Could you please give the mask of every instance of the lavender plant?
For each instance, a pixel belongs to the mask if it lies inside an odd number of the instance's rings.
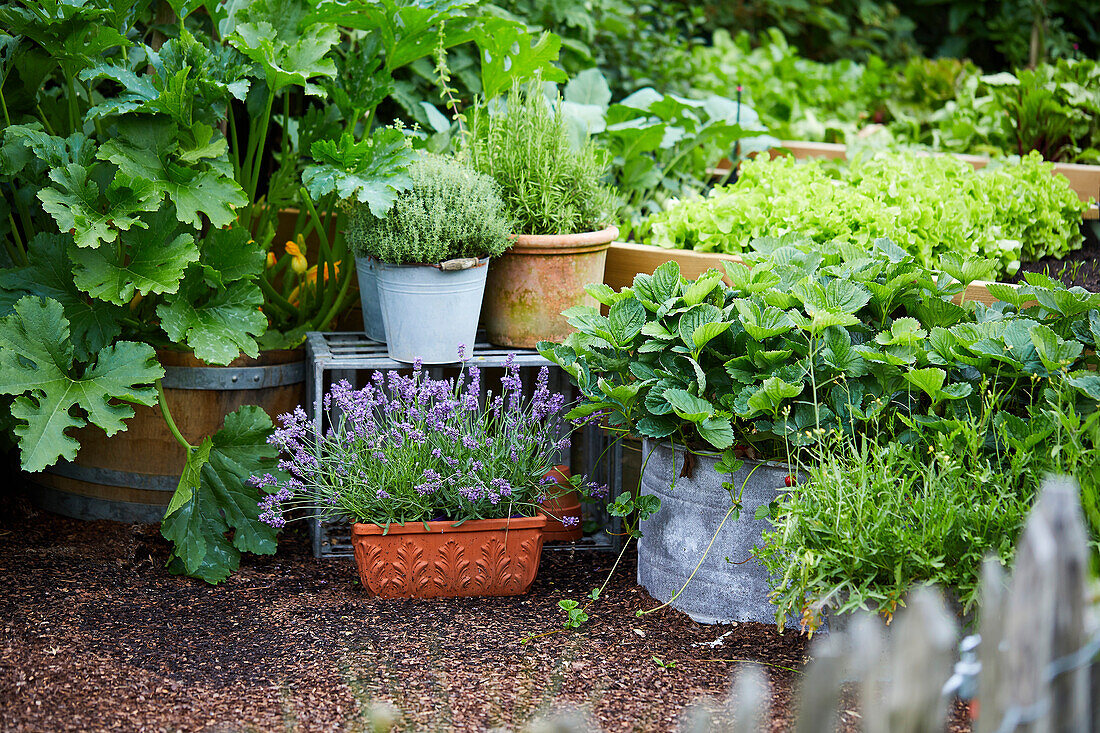
[[[286,455],[279,465],[283,479],[269,473],[254,477],[252,482],[272,492],[260,502],[261,520],[275,527],[284,526],[287,509],[304,509],[307,515],[325,518],[346,517],[358,522],[383,525],[440,520],[461,521],[536,515],[542,502],[562,492],[554,478],[548,476],[557,455],[569,448],[568,430],[559,416],[566,397],[549,389],[547,367],[540,369],[532,396],[524,397],[518,368],[509,358],[498,394],[489,390],[481,401],[481,370],[471,365],[454,380],[431,380],[416,363],[412,375],[375,372],[369,384],[356,390],[345,380],[335,385],[323,400],[333,428],[318,436],[302,407],[284,415],[269,441]],[[573,484],[585,493],[599,495],[607,491],[578,477]]]

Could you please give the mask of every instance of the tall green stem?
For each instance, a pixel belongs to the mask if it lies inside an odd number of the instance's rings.
[[[93,120],[94,127],[99,138],[103,139],[105,137],[100,119],[98,117]],[[92,93],[90,85],[84,84],[83,87],[87,96],[89,106],[92,106]]]
[[[77,96],[74,82],[72,76],[66,72],[64,73],[67,89],[66,96],[68,107],[70,126],[70,132],[83,131],[79,121],[80,117],[77,105]]]
[[[351,257],[350,256],[345,259],[344,265],[345,269],[344,279],[339,294],[332,306],[324,314],[319,313],[320,319],[314,321],[312,330],[322,330],[343,308],[346,303],[352,280],[352,268]]]
[[[40,104],[36,104],[36,110],[46,132],[52,136],[56,134],[53,128],[43,110]]]
[[[234,177],[243,188],[247,191],[247,182],[241,179],[242,171],[240,157],[240,150],[238,137],[233,110],[232,102],[227,103],[227,124],[231,148],[229,156],[234,170]]]
[[[251,202],[255,202],[258,183],[268,131],[270,126],[270,119],[274,101],[274,92],[269,92],[265,105],[264,113],[260,119],[260,127],[258,133],[258,143],[254,149],[254,157],[252,161],[250,188],[249,193]]]
[[[161,379],[156,379],[156,387],[158,395],[158,401],[161,412],[171,433],[176,440],[185,450],[189,454],[193,447],[184,437],[177,426],[168,408]]]
[[[292,305],[289,301],[276,291],[274,287],[266,277],[260,277],[259,283],[268,303],[274,306],[293,319],[299,318],[299,309]]]
[[[324,298],[327,287],[326,280],[330,270],[330,261],[332,265],[331,272],[334,279],[336,275],[335,268],[336,264],[329,241],[327,231],[327,221],[323,223],[307,191],[304,187],[299,189],[299,194],[303,203],[305,211],[309,216],[313,228],[317,233],[319,244],[319,251],[316,260],[316,275],[313,292],[315,301],[318,305],[318,316],[326,310],[331,302],[331,296],[326,302]],[[302,302],[304,303],[304,291]]]
[[[11,126],[11,122],[8,110],[2,89],[2,84],[0,84],[0,109],[2,109],[3,114],[6,128]]]
[[[284,93],[283,108],[282,139],[282,149],[284,153],[287,152],[289,140],[289,123],[290,117],[289,115],[290,97],[289,93]]]
[[[311,198],[306,189],[303,186],[299,191],[308,214],[311,218],[318,235],[319,240],[322,246],[327,250],[331,250],[326,229],[322,224]]]
[[[14,218],[9,212],[9,220],[11,228],[11,238],[4,237],[4,243],[10,257],[15,264],[27,264],[27,258],[24,247],[20,239]]]

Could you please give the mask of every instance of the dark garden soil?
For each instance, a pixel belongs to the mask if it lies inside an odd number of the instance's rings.
[[[1023,280],[1024,272],[1035,272],[1047,274],[1063,282],[1068,286],[1080,286],[1093,293],[1100,292],[1100,222],[1088,221],[1083,224],[1082,230],[1085,235],[1085,240],[1082,248],[1071,252],[1061,259],[1050,257],[1034,262],[1023,264],[1016,276],[1009,280],[1018,282]]]
[[[382,601],[368,598],[356,583],[351,559],[314,561],[302,530],[285,532],[277,556],[246,558],[240,571],[217,588],[166,573],[167,546],[155,526],[69,520],[33,509],[25,499],[10,494],[0,502],[0,728],[6,731],[290,731],[365,730],[383,700],[403,711],[402,730],[472,730],[521,725],[552,706],[575,705],[606,731],[673,729],[685,705],[701,696],[725,699],[731,675],[750,663],[763,670],[772,687],[771,731],[790,728],[792,688],[807,660],[805,639],[764,625],[702,626],[671,610],[636,619],[634,612],[657,605],[634,581],[633,559],[628,556],[584,629],[545,636],[524,646],[521,638],[561,628],[557,600],[581,597],[602,580],[613,558],[600,552],[546,552],[531,594],[512,598],[421,601]],[[653,656],[676,666],[666,670],[654,663]],[[856,722],[851,710],[842,719]]]

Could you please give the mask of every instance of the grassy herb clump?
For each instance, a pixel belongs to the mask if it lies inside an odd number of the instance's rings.
[[[932,428],[919,427],[911,442],[877,442],[871,435],[839,436],[823,445],[816,458],[803,465],[803,480],[783,494],[777,503],[772,530],[765,533],[756,553],[771,573],[772,597],[779,619],[792,613],[811,629],[817,627],[823,610],[833,614],[869,610],[890,618],[914,585],[936,585],[950,590],[964,611],[976,609],[983,558],[990,556],[1010,567],[1017,537],[1027,517],[1045,462],[1035,452],[1007,449],[1014,437],[1004,414],[988,408],[983,414],[945,419]]]
[[[573,142],[560,102],[553,105],[544,95],[540,84],[513,87],[502,109],[490,111],[480,108],[472,114],[468,151],[471,162],[476,170],[495,179],[510,214],[515,220],[515,232],[523,234],[571,234],[601,229],[608,224],[614,205],[614,197],[609,187],[602,182],[609,163],[607,155],[589,139]]]
[[[507,214],[497,186],[491,178],[478,173],[465,164],[453,158],[424,154],[408,170],[412,185],[399,196],[387,216],[383,218],[374,217],[365,204],[353,207],[346,234],[353,251],[360,256],[370,256],[392,264],[436,263],[456,258],[497,256],[507,249],[512,223]]]

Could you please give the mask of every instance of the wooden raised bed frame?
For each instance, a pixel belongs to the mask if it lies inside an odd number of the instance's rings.
[[[649,273],[665,262],[673,260],[679,263],[681,274],[688,279],[694,279],[710,268],[724,272],[723,261],[745,264],[738,255],[701,252],[691,250],[667,249],[654,246],[630,243],[615,243],[609,248],[604,272],[604,283],[617,290],[631,285],[636,274]],[[997,300],[988,292],[987,283],[975,282],[969,285],[965,292],[955,297],[955,302],[968,301],[981,301],[989,306]],[[729,285],[728,276],[724,280]]]

